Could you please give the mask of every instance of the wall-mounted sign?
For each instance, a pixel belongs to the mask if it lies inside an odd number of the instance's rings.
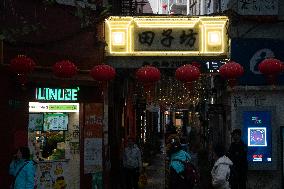
[[[71,89],[65,88],[36,88],[36,100],[47,101],[77,101],[78,99],[78,95],[79,87],[75,88],[69,88]]]
[[[29,112],[79,112],[79,103],[47,103],[33,102],[29,102]]]
[[[248,154],[247,158],[249,162],[270,162],[274,159],[272,159],[272,155],[271,130],[271,112],[267,111],[246,111],[243,113],[244,133],[244,140],[247,144],[248,148]]]
[[[107,54],[110,56],[223,56],[228,56],[228,38],[226,28],[228,18],[224,16],[208,17],[175,17],[171,16],[157,17],[117,17],[111,16],[106,21],[106,30]]]
[[[193,62],[197,62],[199,63],[201,67],[201,71],[204,73],[215,73],[219,72],[219,68],[228,61],[226,60],[228,59],[217,59],[211,60],[209,59],[207,60],[203,58],[181,57],[120,57],[118,60],[115,56],[113,57],[108,57],[107,61],[107,65],[108,64],[116,68],[139,68],[143,66],[150,65],[159,68],[164,69],[162,68],[169,69],[175,69],[181,66],[186,64],[190,64]]]
[[[240,38],[233,38],[231,41],[231,59],[241,64],[244,68],[245,72],[243,76],[239,78],[239,85],[251,85],[253,86],[266,85],[267,81],[265,75],[260,73],[258,69],[258,65],[266,58],[275,58],[280,60],[284,60],[284,55],[283,51],[284,47],[284,40],[268,39],[262,39],[252,38],[248,39]],[[284,75],[282,72],[277,78],[277,85],[284,85]]]
[[[278,1],[280,0],[242,0],[238,0],[238,13],[242,15],[278,15]]]

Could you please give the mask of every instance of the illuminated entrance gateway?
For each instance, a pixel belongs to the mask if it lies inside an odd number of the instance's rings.
[[[136,71],[130,69],[136,69],[146,65],[152,65],[160,69],[162,73],[161,82],[157,83],[154,103],[159,104],[163,104],[167,107],[173,107],[177,108],[176,103],[171,102],[182,101],[180,104],[190,106],[189,103],[194,106],[201,100],[205,99],[203,95],[207,90],[204,83],[209,81],[209,90],[212,88],[213,76],[208,74],[204,74],[200,80],[195,85],[195,90],[189,90],[180,82],[175,79],[172,73],[179,67],[186,64],[190,64],[195,61],[201,65],[200,71],[203,73],[210,73],[218,72],[220,66],[226,62],[229,54],[229,39],[227,30],[228,22],[228,17],[224,16],[203,16],[197,17],[175,16],[127,16],[123,17],[111,16],[105,22],[106,58],[106,63],[116,68],[128,70],[130,74]]]
[[[107,52],[107,56],[212,56],[227,57],[228,53],[228,38],[226,29],[228,18],[223,16],[209,17],[174,17],[169,16],[165,17],[110,17],[106,22],[106,41],[108,45]]]

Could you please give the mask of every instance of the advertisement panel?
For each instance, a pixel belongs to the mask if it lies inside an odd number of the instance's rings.
[[[266,85],[267,83],[265,76],[259,72],[258,67],[259,63],[266,58],[274,58],[284,61],[284,55],[283,53],[284,49],[284,41],[271,39],[265,39],[255,38],[246,39],[234,38],[231,42],[231,59],[237,62],[243,66],[245,71],[244,75],[239,79],[239,85],[252,85],[256,86],[261,85]],[[277,79],[277,83],[280,85],[284,85],[284,74],[281,74]]]

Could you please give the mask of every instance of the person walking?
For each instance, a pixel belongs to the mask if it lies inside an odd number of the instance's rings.
[[[20,147],[17,151],[14,157],[14,158],[10,164],[9,174],[13,176],[13,181],[11,187],[11,189],[34,189],[35,183],[35,168],[34,161],[30,160],[30,151],[28,147]]]
[[[234,129],[231,135],[232,137],[232,142],[228,151],[228,156],[232,161],[234,165],[233,165],[235,172],[235,176],[231,183],[231,188],[234,189],[246,189],[247,173],[248,168],[247,155],[247,147],[245,143],[241,140],[242,133],[240,129]]]
[[[225,155],[226,151],[224,146],[220,144],[218,144],[213,147],[213,158],[215,161],[214,165],[211,171],[212,180],[212,184],[214,189],[230,189],[229,179],[230,175],[230,166],[234,165],[233,164],[233,162],[226,156]]]
[[[135,144],[134,139],[135,138],[128,138],[127,142],[127,146],[124,150],[123,157],[123,168],[124,172],[126,189],[138,189],[138,184],[140,172],[142,171],[142,165],[141,152],[137,145]]]
[[[172,138],[171,139],[169,153],[170,163],[169,167],[170,171],[169,180],[169,189],[190,189],[194,186],[189,186],[184,174],[185,170],[185,165],[186,161],[191,161],[191,157],[190,157],[189,153],[185,152],[182,148],[180,141],[178,137],[174,137]]]

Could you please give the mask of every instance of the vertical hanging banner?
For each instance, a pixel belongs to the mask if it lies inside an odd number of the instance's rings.
[[[85,115],[84,136],[84,172],[85,174],[102,172],[103,170],[103,115],[103,104],[101,103],[90,103],[85,105]]]

